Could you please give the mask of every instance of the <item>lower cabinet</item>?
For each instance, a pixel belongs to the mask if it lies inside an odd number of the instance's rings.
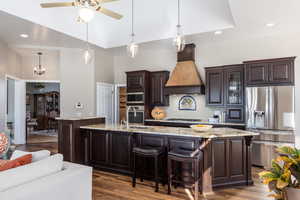
[[[131,135],[133,134],[127,133],[110,132],[98,131],[90,131],[89,134],[90,140],[89,145],[90,153],[90,157],[89,164],[96,167],[96,168],[114,171],[127,174],[131,174],[131,158],[132,142]]]
[[[204,143],[207,139],[188,137],[165,136],[157,135],[107,131],[101,131],[94,130],[83,132],[89,140],[88,146],[89,154],[88,164],[100,170],[119,173],[128,175],[132,175],[132,149],[134,145],[158,147],[164,147],[168,151],[174,149],[178,149],[194,150]],[[203,172],[210,170],[209,176],[212,181],[212,187],[221,187],[233,185],[242,185],[251,183],[251,150],[244,137],[234,137],[230,138],[218,138],[211,141],[204,150],[204,159],[200,166],[204,166]],[[154,165],[152,158],[146,159],[141,157],[137,159],[137,170],[145,177],[153,177]],[[175,167],[181,179],[187,182],[192,181],[192,167],[190,163],[176,163]],[[167,176],[167,154],[159,161],[159,175],[166,184]]]
[[[229,138],[227,139],[218,139],[213,141],[212,146],[212,154],[213,172],[212,170],[213,178],[213,184],[215,187],[222,186],[227,183],[231,183],[232,184],[236,183],[237,184],[247,179],[246,160],[246,146],[244,138]]]

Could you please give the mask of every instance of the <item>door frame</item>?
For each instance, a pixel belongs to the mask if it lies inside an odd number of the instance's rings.
[[[8,102],[7,103],[8,92],[7,87],[8,87],[7,83],[8,79],[13,79],[15,82],[15,91],[14,98],[15,102],[14,117],[14,138],[13,143],[16,144],[25,144],[26,142],[26,86],[25,81],[17,77],[11,75],[5,74],[5,99],[6,97],[5,104],[5,128],[7,128],[7,122],[8,118],[7,113],[8,112],[7,108]]]
[[[99,102],[100,97],[99,88],[101,86],[108,86],[112,88],[112,100],[113,98],[112,107],[112,123],[116,122],[115,121],[115,84],[108,83],[102,82],[96,82],[96,115],[99,117],[104,117],[106,116],[101,116],[99,112],[100,104],[100,100]]]
[[[114,117],[115,123],[118,123],[119,121],[119,112],[120,114],[119,109],[119,88],[126,87],[128,86],[125,84],[115,84],[114,101],[114,113],[115,113]]]

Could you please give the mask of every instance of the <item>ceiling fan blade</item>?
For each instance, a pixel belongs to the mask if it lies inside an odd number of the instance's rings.
[[[40,4],[42,8],[46,8],[59,7],[64,7],[75,6],[75,3],[73,2],[60,2],[56,3],[42,3]]]
[[[118,0],[99,0],[97,1],[101,4],[102,3],[110,3],[108,2],[120,1]]]
[[[123,16],[117,13],[102,7],[100,7],[97,9],[95,10],[98,11],[110,17],[117,19],[121,19]]]

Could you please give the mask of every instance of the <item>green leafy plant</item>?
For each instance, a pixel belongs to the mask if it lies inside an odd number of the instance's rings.
[[[285,198],[286,189],[289,187],[300,188],[300,150],[287,146],[283,146],[285,147],[278,148],[277,151],[280,155],[276,160],[272,160],[272,166],[270,170],[264,171],[258,174],[262,180],[264,184],[267,184],[269,188],[273,193],[268,196],[273,197],[278,200],[284,200]]]

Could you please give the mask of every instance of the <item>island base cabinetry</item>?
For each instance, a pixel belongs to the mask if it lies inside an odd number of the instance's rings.
[[[165,183],[167,179],[167,151],[176,148],[195,150],[201,145],[206,144],[203,153],[204,157],[199,166],[203,169],[200,187],[205,192],[211,192],[213,188],[220,187],[227,187],[235,185],[248,185],[252,184],[251,171],[251,137],[238,137],[209,139],[193,137],[155,135],[143,133],[135,133],[95,130],[82,130],[82,132],[89,141],[86,148],[88,150],[86,164],[90,165],[98,169],[111,172],[115,172],[128,175],[132,175],[133,171],[132,166],[132,161],[133,157],[132,150],[133,146],[145,146],[160,147],[164,148],[166,153],[162,160],[160,160],[159,167],[161,181]],[[137,163],[141,174],[146,178],[153,173],[154,163],[151,159],[146,159],[140,158]],[[191,164],[176,164],[177,173],[181,174],[181,179],[185,181],[191,180],[192,175]]]

